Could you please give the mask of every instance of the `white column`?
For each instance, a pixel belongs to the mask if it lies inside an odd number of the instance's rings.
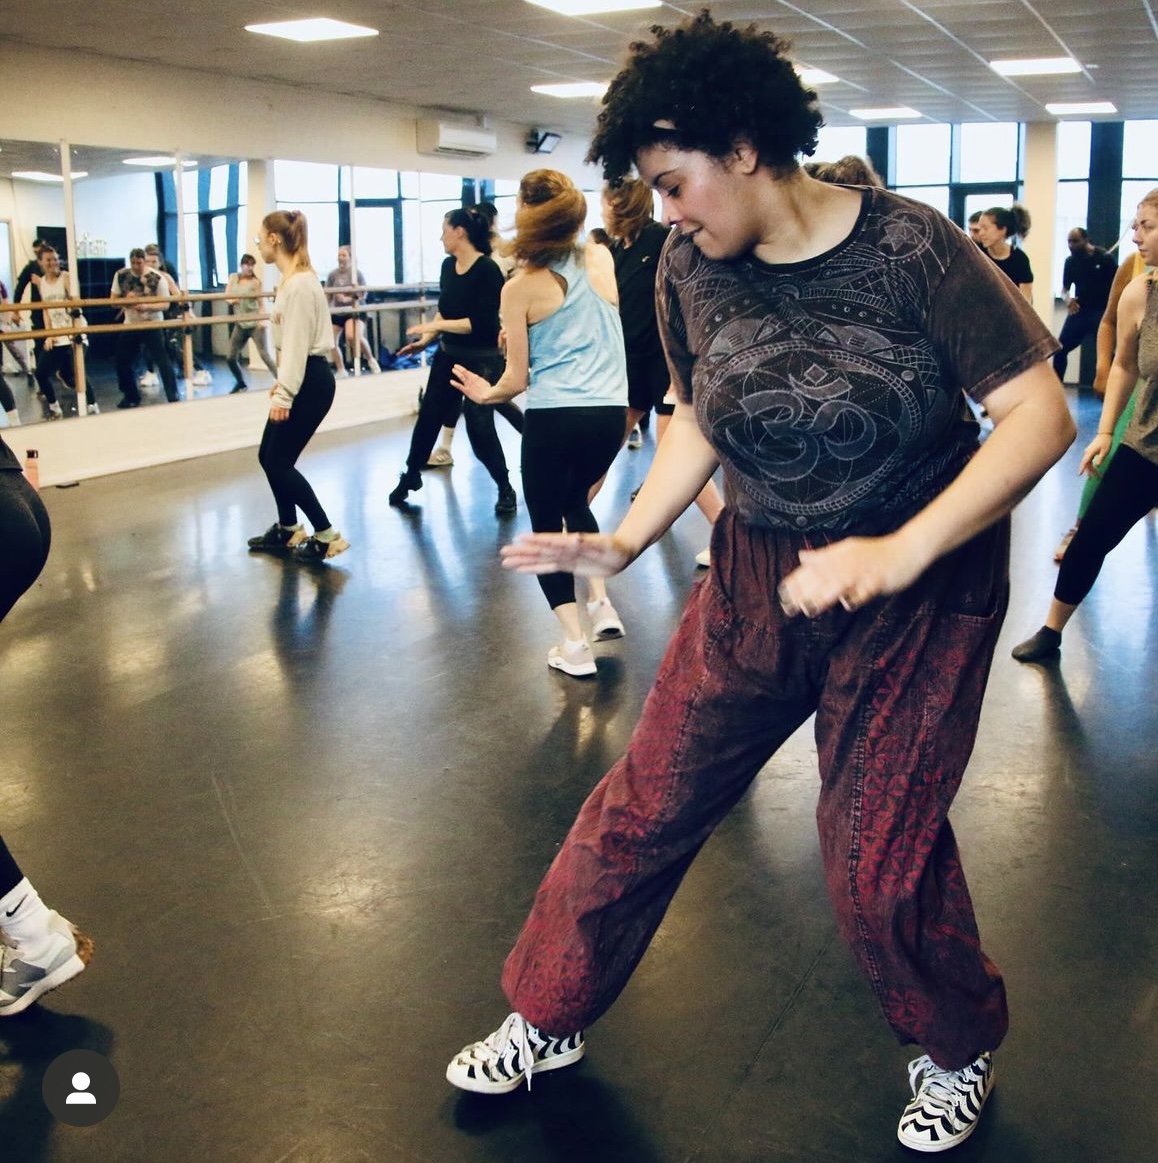
[[[1032,223],[1029,238],[1021,243],[1030,260],[1034,275],[1033,304],[1040,317],[1052,330],[1054,295],[1060,283],[1061,272],[1053,269],[1053,248],[1056,225],[1057,181],[1057,122],[1026,123],[1025,132],[1026,164],[1023,203],[1030,214]]]

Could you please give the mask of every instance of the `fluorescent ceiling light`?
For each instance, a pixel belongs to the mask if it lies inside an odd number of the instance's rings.
[[[662,0],[527,0],[533,5],[567,16],[580,16],[662,7]]]
[[[246,31],[302,42],[313,42],[378,36],[380,31],[369,28],[327,18],[313,18],[290,21],[248,25]]]
[[[16,179],[43,182],[63,183],[63,175],[56,173],[50,173],[42,171],[14,171],[11,176]],[[71,172],[70,177],[74,180],[89,176],[87,171]]]
[[[840,78],[822,69],[801,67],[796,70],[799,78],[805,85],[812,86],[828,84],[838,82]]]
[[[1040,58],[995,60],[989,62],[992,69],[999,74],[1006,77],[1069,74],[1081,72],[1081,65],[1071,57],[1058,57],[1056,58]]]
[[[1115,105],[1107,100],[1100,102],[1070,103],[1047,103],[1045,107],[1050,114],[1057,116],[1086,115],[1095,114],[1112,114],[1117,112]]]
[[[920,112],[909,107],[897,106],[895,107],[880,107],[856,109],[849,109],[849,114],[862,120],[893,120],[919,118],[923,116]]]
[[[177,160],[174,156],[160,155],[130,157],[122,159],[124,165],[144,166],[152,168],[162,168],[176,166]],[[188,168],[196,166],[196,160],[188,158],[182,158],[180,163],[183,168]]]
[[[546,84],[530,86],[533,92],[560,98],[602,97],[606,91],[609,84],[602,82],[575,82],[571,83]]]

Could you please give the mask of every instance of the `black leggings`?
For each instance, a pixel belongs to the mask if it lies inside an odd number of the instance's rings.
[[[295,466],[298,459],[332,405],[335,393],[335,382],[332,369],[324,357],[312,354],[307,360],[303,381],[286,420],[277,423],[267,421],[259,451],[259,462],[267,477],[276,503],[279,523],[286,527],[296,524],[298,507],[316,531],[329,529],[330,521],[308,481]]]
[[[0,558],[0,621],[5,617],[22,594],[30,587],[42,570],[47,558],[51,537],[49,518],[40,497],[18,470],[0,470],[0,542],[5,546]],[[4,895],[18,884],[23,875],[0,837],[0,896]]]
[[[452,367],[458,362],[495,384],[501,376],[505,365],[497,353],[476,354],[468,350],[450,351],[439,349],[434,356],[413,432],[407,460],[407,473],[420,475],[432,452],[442,427],[455,427],[460,414],[464,415],[468,437],[474,454],[500,488],[509,484],[508,467],[494,424],[495,413],[500,412],[520,434],[523,430],[523,414],[518,407],[509,402],[501,405],[480,405],[466,399],[451,383]]]
[[[70,344],[59,344],[44,351],[38,361],[35,374],[40,389],[46,400],[50,403],[56,402],[55,386],[53,382],[54,375],[58,372],[65,385],[72,391],[76,391],[73,348]],[[96,403],[91,385],[86,383],[86,403],[91,404]]]
[[[588,490],[605,475],[622,444],[627,410],[621,406],[560,407],[527,409],[522,447],[523,489],[534,532],[557,532],[594,533],[600,531],[588,503]],[[537,578],[551,608],[575,602],[574,576],[568,572],[541,575]]]
[[[15,411],[17,407],[15,399],[10,387],[1,371],[0,374],[0,409],[6,412],[10,412]]]
[[[1124,443],[1117,450],[1062,560],[1054,593],[1056,600],[1069,605],[1078,605],[1090,591],[1109,552],[1119,544],[1129,530],[1158,503],[1158,467]]]

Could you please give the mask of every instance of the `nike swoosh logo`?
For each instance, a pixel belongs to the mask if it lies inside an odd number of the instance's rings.
[[[10,910],[6,910],[4,915],[9,918],[11,918],[24,902],[27,898],[27,893],[16,906]]]

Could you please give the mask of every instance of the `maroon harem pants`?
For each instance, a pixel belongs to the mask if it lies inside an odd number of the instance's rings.
[[[839,607],[814,620],[784,617],[777,598],[777,585],[797,564],[804,536],[752,527],[725,511],[713,531],[712,572],[694,590],[625,754],[591,793],[538,891],[531,914],[505,965],[502,985],[515,1011],[557,1036],[586,1028],[611,1005],[638,964],[695,854],[777,749],[814,711],[821,781],[817,817],[826,881],[840,928],[898,1040],[919,1045],[944,1069],[959,1069],[1003,1040],[1008,1021],[1003,979],[981,950],[974,914],[948,814],[973,746],[986,680],[1008,597],[1008,520],[1004,520],[936,563],[909,589],[850,614]]]

